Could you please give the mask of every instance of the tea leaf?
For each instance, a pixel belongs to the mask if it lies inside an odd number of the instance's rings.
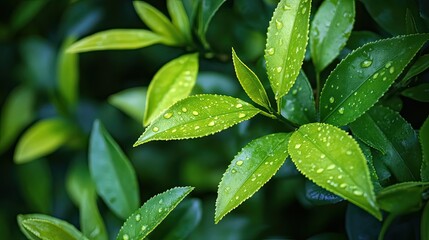
[[[95,186],[91,178],[87,162],[80,158],[78,158],[70,164],[69,168],[67,171],[66,184],[66,188],[68,195],[75,205],[79,208],[84,199],[83,192],[90,191],[95,192]]]
[[[145,47],[159,43],[167,43],[166,39],[159,35],[147,30],[129,29],[113,29],[111,30],[102,31],[86,37],[72,44],[67,50],[68,53],[75,53],[92,51],[103,50],[137,49]]]
[[[419,180],[421,161],[421,151],[416,133],[410,124],[397,113],[385,107],[379,106],[375,106],[361,117],[355,120],[350,126],[354,134],[360,139],[369,145],[381,150],[382,153],[374,152],[374,158],[383,161],[399,182],[410,181],[415,181]]]
[[[207,31],[210,22],[213,17],[217,11],[220,7],[226,0],[199,0],[194,2],[199,2],[199,12],[197,15],[197,33],[200,38],[200,39],[205,47],[208,47],[208,43],[205,35]]]
[[[291,135],[288,148],[292,159],[299,171],[318,185],[355,204],[374,216],[378,219],[382,218],[381,214],[376,202],[374,191],[366,159],[355,140],[344,131],[338,128],[327,124],[315,123],[311,123],[302,126]]]
[[[299,73],[304,57],[306,49],[308,36],[310,10],[311,6],[311,0],[281,0],[278,5],[269,24],[267,35],[267,40],[265,54],[266,65],[268,77],[277,100],[286,94],[293,85]]]
[[[308,179],[305,183],[305,190],[304,188],[305,194],[305,199],[310,203],[314,205],[332,204],[337,203],[342,201],[344,200],[340,197],[336,195],[317,185],[309,180]]]
[[[144,118],[144,125],[147,126],[164,111],[178,101],[188,96],[191,92],[195,84],[198,70],[198,54],[188,54],[173,60],[164,65],[155,75],[148,88]]]
[[[174,140],[201,137],[216,133],[243,121],[248,120],[261,111],[250,104],[239,99],[227,96],[204,94],[200,95],[196,95],[183,99],[176,103],[164,112],[149,125],[134,145],[135,146],[151,141],[158,140]]]
[[[427,69],[429,68],[429,54],[425,54],[425,55],[420,56],[416,61],[410,68],[403,79],[402,82],[406,81],[414,77],[423,72]]]
[[[60,147],[73,135],[75,128],[70,123],[65,121],[57,118],[55,119],[41,120],[33,125],[23,134],[19,140],[18,144],[15,151],[14,158],[15,163],[23,163],[31,161],[38,158],[49,154],[53,152]]]
[[[421,127],[419,133],[419,138],[422,150],[422,163],[420,173],[422,181],[428,182],[429,180],[429,116],[428,116]]]
[[[95,184],[97,192],[111,210],[119,217],[125,219],[138,208],[140,200],[139,197],[139,191],[136,174],[130,162],[114,140],[97,119],[93,125],[90,139],[89,152],[89,167],[91,176]]]
[[[304,72],[300,70],[300,73],[297,78],[293,86],[289,92],[284,96],[281,102],[281,114],[287,119],[297,124],[303,124],[317,121],[316,120],[316,115],[315,104],[313,96],[313,90]]]
[[[262,84],[256,74],[242,62],[236,54],[233,48],[232,53],[233,62],[236,74],[239,81],[246,93],[250,98],[252,100],[259,105],[267,109],[270,109],[270,103],[266,92]]]
[[[429,34],[415,34],[386,39],[375,42],[369,43],[356,50],[347,56],[330,74],[322,90],[320,101],[320,113],[321,121],[339,126],[345,125],[353,121],[374,105],[401,73],[420,48],[429,38]]]
[[[150,199],[141,207],[130,216],[128,218],[121,228],[117,236],[117,240],[130,239],[143,239],[158,226],[171,211],[194,189],[191,187],[177,187],[169,190],[165,192],[155,196]]]
[[[72,225],[60,219],[45,215],[41,214],[29,214],[23,215],[19,214],[17,218],[21,231],[25,234],[28,239],[33,240],[89,240]]]
[[[176,26],[172,24],[170,20],[161,12],[157,9],[151,5],[143,1],[133,1],[134,7],[137,13],[141,19],[154,33],[158,34],[164,38],[164,44],[169,45],[176,46],[183,45],[185,41],[184,37]]]
[[[71,37],[66,39],[60,51],[57,62],[58,62],[58,83],[59,91],[63,99],[68,106],[73,109],[77,105],[78,91],[78,86],[79,82],[78,69],[79,62],[76,54],[72,53],[65,53],[66,49],[76,40]]]
[[[391,213],[402,214],[411,212],[419,210],[423,206],[423,202],[422,195],[425,190],[429,189],[429,183],[417,182],[405,182],[389,186],[381,190],[377,195],[377,201],[381,209],[382,209]]]
[[[311,25],[310,34],[310,42],[309,40],[311,55],[312,59],[317,71],[320,72],[333,61],[344,47],[351,33],[354,23],[355,11],[354,0],[327,0],[322,3],[315,15]]]
[[[93,190],[84,189],[82,195],[82,200],[80,206],[80,223],[83,234],[92,240],[107,240],[108,237],[104,223],[97,206],[97,196]]]
[[[167,0],[167,5],[168,11],[172,19],[173,26],[174,24],[178,30],[179,29],[182,34],[186,40],[186,42],[191,42],[192,38],[191,32],[191,28],[188,17],[186,11],[182,2],[182,0]]]
[[[417,101],[424,102],[429,102],[429,83],[423,83],[414,87],[408,88],[401,92],[402,95]]]
[[[146,96],[147,91],[146,87],[135,87],[133,88],[129,88],[109,96],[108,101],[110,104],[116,107],[140,123],[143,121],[144,111],[145,111],[144,107],[146,103]]]
[[[216,202],[215,222],[218,223],[224,216],[250,197],[261,188],[264,184],[270,180],[287,158],[288,154],[287,148],[290,135],[289,133],[275,133],[254,140],[245,146],[234,158],[223,176],[222,180],[219,185],[218,192],[218,196]]]

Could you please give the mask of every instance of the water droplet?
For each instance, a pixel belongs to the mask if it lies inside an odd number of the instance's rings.
[[[241,166],[244,162],[241,160],[237,161],[236,164],[237,166]]]
[[[196,111],[194,111],[191,113],[195,116],[199,115],[200,114]]]
[[[172,117],[173,113],[169,112],[171,113],[166,113],[162,116],[166,119],[168,119]]]
[[[129,240],[129,238],[128,234],[124,234],[122,238],[124,240]]]
[[[214,123],[216,122],[212,121],[208,123],[208,126],[214,126],[216,124]]]
[[[282,67],[277,67],[276,70],[279,74],[282,70]]]
[[[242,108],[244,106],[240,103],[238,103],[237,105],[236,103],[236,108]]]
[[[392,62],[390,61],[385,64],[385,68],[390,68],[392,64]]]
[[[296,90],[298,89],[294,89],[292,92],[293,95],[296,95],[298,91]]]
[[[334,97],[330,97],[329,100],[330,103],[334,103],[335,100]]]
[[[237,172],[235,169],[232,169],[231,171],[233,174]]]
[[[174,133],[178,130],[176,129],[174,129],[170,132]]]
[[[283,10],[287,11],[285,10],[290,10],[291,8],[291,7],[285,4],[283,7]]]
[[[324,155],[323,153],[320,157],[321,159],[322,157],[322,159],[326,157],[325,153]]]
[[[306,14],[305,13],[307,9],[308,8],[304,7],[301,12],[302,14]]]
[[[347,186],[347,184],[345,183],[343,183],[341,184],[340,185],[341,188],[346,188]]]
[[[354,194],[358,196],[364,195],[363,194],[363,192],[359,190],[354,190],[353,193]]]
[[[392,74],[393,74],[395,70],[393,66],[389,68],[389,73]]]
[[[269,48],[267,51],[267,52],[269,55],[273,55],[275,53],[275,49],[273,48]]]
[[[199,126],[195,126],[194,129],[194,130],[198,130],[200,127]]]
[[[275,20],[276,26],[276,27],[279,31],[283,26],[282,22],[277,19]]]
[[[344,114],[344,107],[342,107],[337,111],[341,114]]]
[[[381,80],[386,81],[387,79],[387,77],[383,77],[383,79]]]
[[[379,75],[379,73],[375,73],[373,76],[373,79],[376,79]]]
[[[141,231],[145,231],[147,229],[147,225],[143,225],[141,228]]]
[[[161,204],[163,203],[163,199],[160,199],[158,203]]]
[[[152,130],[154,132],[158,132],[159,130],[159,128],[157,127],[153,127]]]
[[[162,208],[159,208],[158,211],[160,214],[162,212]]]
[[[353,153],[349,150],[347,150],[346,153],[346,155],[351,155]]]
[[[361,67],[363,68],[367,68],[371,66],[373,61],[371,60],[363,60],[365,61],[361,62]]]
[[[336,167],[335,164],[332,164],[328,166],[327,169],[330,170],[334,169]]]
[[[318,168],[316,172],[319,173],[321,173],[325,170],[323,168],[319,168],[319,170]]]
[[[184,107],[180,110],[182,110],[182,112],[187,112],[187,108]]]
[[[244,118],[246,115],[247,114],[241,113],[240,113],[238,117],[240,118]]]
[[[301,144],[296,144],[295,147],[295,149],[299,149],[301,146]]]
[[[343,175],[338,175],[337,177],[338,179],[342,179],[343,177]]]
[[[138,213],[135,217],[135,219],[137,222],[141,220],[141,215],[139,214]]]

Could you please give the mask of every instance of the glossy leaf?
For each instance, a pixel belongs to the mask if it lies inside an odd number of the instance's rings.
[[[261,111],[250,104],[239,99],[227,96],[217,95],[202,94],[188,97],[176,103],[164,112],[149,125],[134,145],[135,146],[151,141],[158,140],[174,140],[201,137],[216,133],[251,118]]]
[[[209,47],[205,36],[209,25],[211,20],[217,11],[220,7],[226,0],[198,0],[199,4],[199,12],[197,16],[197,33],[200,38],[200,39],[205,47]]]
[[[354,0],[325,0],[321,5],[315,15],[311,25],[309,42],[312,60],[318,72],[320,72],[336,58],[346,43],[351,33],[354,24],[355,12]]]
[[[69,123],[61,119],[54,119],[42,120],[38,122],[33,125],[23,134],[19,140],[18,144],[15,151],[14,158],[15,163],[23,163],[31,161],[38,158],[49,154],[53,152],[63,145],[73,134],[75,130],[73,126]]]
[[[287,158],[288,154],[287,148],[290,135],[289,133],[275,133],[254,140],[245,146],[234,158],[223,176],[218,188],[218,196],[216,202],[215,223],[218,223],[224,216],[249,198],[262,187],[265,183],[269,181],[278,170]]]
[[[429,68],[429,54],[425,54],[425,55],[420,56],[416,61],[410,68],[403,79],[402,82],[406,81],[414,77],[423,72]]]
[[[422,181],[429,182],[429,117],[427,117],[420,129],[419,134],[419,138],[422,150],[422,163],[420,172],[421,178]]]
[[[4,104],[1,112],[0,127],[1,136],[0,139],[0,153],[6,150],[13,142],[17,137],[20,132],[33,120],[34,116],[34,111],[35,95],[33,90],[27,87],[21,86],[11,91]]]
[[[186,40],[187,42],[191,42],[192,39],[190,22],[185,9],[184,4],[183,6],[182,0],[167,0],[167,5],[168,11],[172,19],[173,26],[174,24],[178,30],[179,29],[182,34]]]
[[[98,120],[94,122],[94,123],[90,138],[89,155],[89,167],[91,176],[95,184],[98,195],[102,198],[109,208],[120,218],[125,219],[138,208],[140,200],[139,197],[139,189],[136,174],[130,162],[118,145]]]
[[[141,207],[131,215],[128,218],[121,228],[117,236],[117,240],[130,239],[143,239],[158,226],[173,209],[194,189],[191,187],[177,187],[169,190],[153,197],[143,204],[143,206]]]
[[[429,34],[418,34],[414,35],[401,36],[369,43],[356,50],[347,56],[330,74],[322,90],[320,101],[320,113],[321,121],[339,126],[345,125],[353,121],[374,105],[401,73],[420,48],[429,38]]]
[[[184,37],[176,26],[160,11],[151,5],[143,1],[133,1],[134,7],[137,13],[143,22],[155,33],[163,37],[165,45],[174,45],[172,46],[182,45],[184,42]]]
[[[25,234],[28,239],[33,240],[89,240],[72,225],[60,219],[45,215],[41,214],[28,214],[26,215],[18,215],[18,221],[21,231]]]
[[[405,182],[389,186],[380,191],[377,195],[377,201],[381,209],[391,213],[398,214],[402,214],[411,212],[419,210],[423,205],[423,200],[422,195],[425,190],[429,189],[429,183],[417,182]]]
[[[299,73],[304,57],[306,49],[308,36],[310,10],[311,6],[311,0],[281,0],[278,5],[269,24],[267,35],[267,40],[265,52],[266,67],[269,80],[272,88],[275,94],[275,98],[278,100],[288,92],[293,85]]]
[[[198,70],[198,54],[188,54],[173,60],[164,65],[155,75],[148,88],[146,100],[146,104],[144,116],[144,125],[147,126],[164,111],[178,101],[189,96],[195,84]]]
[[[420,230],[421,234],[420,236],[422,240],[429,240],[429,228],[427,227],[429,224],[429,201],[428,201],[425,206],[423,211],[420,223]]]
[[[59,54],[57,62],[58,62],[58,83],[59,91],[66,104],[71,108],[73,108],[76,106],[78,97],[78,92],[79,78],[78,73],[79,69],[78,68],[78,64],[79,64],[77,55],[73,53],[65,53],[66,49],[76,40],[73,38],[68,38],[64,42]]]
[[[303,124],[317,121],[316,120],[316,115],[315,104],[313,94],[313,90],[305,74],[302,70],[296,79],[295,83],[291,89],[283,98],[281,102],[281,114],[287,119],[297,124]]]
[[[408,88],[401,92],[402,95],[417,101],[424,102],[429,102],[429,83],[423,83],[414,87]]]
[[[88,166],[86,162],[81,159],[77,159],[71,163],[67,171],[66,184],[66,188],[68,195],[73,202],[77,207],[81,206],[82,201],[84,201],[84,195],[83,197],[84,192],[95,192],[95,186],[92,180],[90,175]]]
[[[305,196],[306,200],[315,205],[332,204],[334,204],[343,201],[343,199],[335,194],[330,192],[323,188],[308,180],[305,183]]]
[[[270,109],[270,103],[266,92],[261,82],[255,73],[242,62],[232,48],[232,55],[234,67],[235,69],[236,75],[241,85],[250,99],[259,105],[267,109]]]
[[[107,240],[108,238],[107,232],[104,223],[97,206],[97,196],[95,193],[95,191],[86,189],[87,190],[83,190],[82,196],[82,200],[80,206],[80,223],[83,234],[92,240]]]
[[[410,181],[415,181],[419,180],[421,161],[421,151],[416,133],[410,124],[397,113],[385,107],[375,106],[362,116],[352,123],[350,125],[354,135],[369,145],[382,151],[380,153],[375,152],[374,158],[383,161],[399,182]]]
[[[160,43],[167,43],[166,39],[159,35],[147,30],[131,29],[115,29],[109,30],[102,31],[86,37],[72,44],[67,50],[68,53],[75,53],[92,51],[103,50],[113,50],[130,49],[134,49],[141,48]]]
[[[109,96],[108,101],[111,105],[116,107],[140,123],[142,122],[144,114],[144,107],[146,103],[146,96],[147,91],[146,87],[136,87],[132,88],[129,88]]]
[[[366,159],[355,140],[344,131],[331,125],[318,123],[310,123],[302,126],[296,131],[291,136],[288,148],[292,159],[299,171],[318,185],[355,204],[370,213],[378,219],[382,217],[376,202],[374,191]]]

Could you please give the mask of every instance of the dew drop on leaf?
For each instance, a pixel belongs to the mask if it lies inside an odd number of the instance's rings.
[[[353,193],[354,194],[358,196],[364,195],[363,194],[363,192],[359,190],[354,190]]]
[[[237,161],[236,164],[237,166],[241,166],[243,163],[243,161],[241,160]]]
[[[170,113],[166,113],[162,116],[166,119],[168,119],[172,117],[173,113],[169,112]]]
[[[141,220],[141,215],[139,214],[138,213],[135,217],[135,219],[137,222]]]
[[[246,115],[247,114],[241,113],[239,114],[239,118],[244,118]]]
[[[129,236],[126,234],[124,234],[122,238],[124,240],[129,240]]]
[[[334,168],[337,167],[333,164],[332,164],[328,166],[327,169],[328,170],[336,169]]]
[[[346,188],[347,186],[347,184],[345,183],[343,183],[341,184],[340,185],[341,188]]]
[[[337,111],[341,114],[344,114],[344,107],[342,107]]]
[[[283,10],[288,11],[286,10],[291,10],[291,7],[285,4],[283,7]]]
[[[157,127],[153,127],[152,130],[154,132],[158,132],[159,130],[159,128]]]
[[[389,68],[389,73],[392,74],[393,74],[395,70],[393,66]]]
[[[390,61],[386,63],[385,68],[390,68],[392,64],[392,62]]]
[[[361,67],[363,68],[367,68],[371,66],[372,64],[372,60],[363,60],[365,61],[361,62]]]
[[[185,112],[183,113],[187,112],[187,108],[183,107],[181,110],[183,111],[181,112]]]
[[[334,103],[335,100],[334,97],[330,97],[329,100],[330,103]]]
[[[275,20],[276,24],[276,27],[279,31],[283,26],[282,22],[277,19]]]
[[[239,102],[236,106],[236,108],[242,108],[244,106],[240,103]]]
[[[267,51],[268,54],[270,55],[274,55],[275,51],[275,49],[273,48],[269,48]]]
[[[216,124],[214,123],[216,122],[212,121],[208,123],[208,126],[214,126]]]
[[[295,149],[299,149],[301,146],[301,144],[296,144],[295,147]]]
[[[279,74],[282,70],[282,67],[277,67],[276,70]]]
[[[141,228],[142,231],[145,231],[147,229],[147,225],[143,225]]]
[[[200,114],[196,111],[194,111],[191,113],[195,116],[199,115]]]

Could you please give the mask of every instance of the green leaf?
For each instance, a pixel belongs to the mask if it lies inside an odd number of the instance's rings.
[[[66,49],[76,40],[71,37],[64,41],[63,46],[62,46],[57,60],[58,64],[58,81],[59,91],[66,104],[72,109],[76,106],[78,98],[78,86],[79,82],[78,71],[78,64],[79,64],[77,55],[73,53],[65,53]]]
[[[169,190],[153,197],[143,204],[143,206],[133,213],[126,221],[121,228],[117,236],[117,240],[134,239],[143,239],[158,226],[171,211],[194,189],[191,187],[177,187]]]
[[[224,216],[249,198],[263,186],[278,170],[287,158],[288,154],[287,148],[290,135],[289,133],[275,133],[254,140],[245,146],[234,158],[223,176],[218,188],[218,196],[216,202],[215,223],[218,223]]]
[[[425,55],[420,56],[416,61],[410,68],[403,79],[402,82],[405,82],[423,72],[429,68],[429,54],[425,54]]]
[[[87,191],[91,192],[95,192],[95,186],[91,178],[88,167],[87,163],[81,159],[77,159],[71,163],[69,169],[67,170],[66,185],[66,189],[68,194],[70,198],[77,207],[80,207],[84,197],[83,193]]]
[[[90,138],[89,155],[89,167],[91,176],[95,184],[97,192],[111,210],[120,218],[125,219],[138,208],[140,200],[139,197],[139,189],[136,174],[130,162],[118,145],[98,120],[97,119],[94,123]]]
[[[36,1],[24,1],[19,3],[18,7],[14,8],[16,9],[13,13],[11,17],[11,21],[10,24],[12,28],[16,31],[21,29],[33,19],[37,16],[43,8],[48,2],[48,0],[40,0]]]
[[[241,122],[251,118],[261,111],[250,104],[239,99],[227,96],[204,94],[188,97],[176,103],[155,119],[146,129],[134,145],[135,146],[151,141],[158,140],[173,140],[186,139],[206,136],[221,131]]]
[[[343,130],[328,124],[316,123],[313,123],[302,126],[291,135],[288,148],[292,159],[299,171],[318,185],[355,204],[374,216],[378,219],[382,218],[381,214],[376,202],[374,191],[366,159],[355,140]]]
[[[309,40],[311,55],[312,59],[317,71],[320,72],[333,61],[344,47],[351,33],[354,24],[355,12],[354,0],[326,0],[321,5],[315,15],[311,25],[310,34],[310,42]]]
[[[268,77],[275,95],[276,101],[288,92],[293,85],[299,73],[305,54],[307,44],[309,27],[309,20],[311,4],[311,0],[281,0],[278,5],[269,24],[267,35],[267,40],[265,54],[266,65]]]
[[[356,50],[347,56],[331,73],[327,79],[322,91],[320,101],[320,113],[321,121],[338,126],[343,126],[353,121],[374,105],[401,73],[420,48],[429,38],[429,34],[417,34],[413,35],[401,36],[369,43]]]
[[[256,74],[242,62],[236,54],[233,48],[232,53],[233,62],[236,74],[239,81],[241,85],[250,99],[259,105],[267,109],[271,108],[269,100],[266,92],[262,84]]]
[[[151,5],[143,1],[133,1],[134,7],[137,13],[143,22],[155,33],[163,37],[164,39],[164,44],[174,46],[178,46],[183,45],[185,41],[185,37],[181,33],[177,27],[160,11]]]
[[[423,83],[414,87],[408,88],[401,92],[402,95],[417,101],[424,102],[429,102],[429,83]]]
[[[191,42],[192,38],[191,32],[191,28],[187,14],[184,6],[182,2],[182,0],[167,0],[167,5],[168,11],[172,19],[173,26],[174,24],[178,30],[179,29],[182,34],[188,43]]]
[[[197,19],[197,33],[204,46],[205,46],[207,49],[208,45],[205,34],[206,34],[209,24],[211,20],[217,11],[220,7],[226,0],[198,0],[199,4],[199,11]]]
[[[133,88],[129,88],[109,96],[108,101],[112,105],[123,111],[123,112],[127,114],[138,122],[141,123],[143,119],[144,113],[144,107],[146,103],[146,94],[147,90],[146,87],[135,87]]]
[[[41,214],[31,214],[23,215],[19,214],[17,218],[21,231],[25,234],[28,239],[33,240],[89,240],[72,225],[60,219],[45,215]]]
[[[429,240],[429,228],[427,227],[429,224],[429,201],[427,202],[422,214],[420,228],[421,236],[420,234],[421,240]]]
[[[146,127],[148,125],[164,111],[178,101],[189,96],[195,84],[198,70],[198,54],[187,54],[189,55],[184,55],[169,62],[162,67],[155,75],[148,88],[143,122]]]
[[[419,138],[422,150],[422,163],[420,173],[422,181],[428,182],[429,180],[429,116],[428,116],[421,127],[419,133]]]
[[[49,154],[53,152],[64,144],[73,135],[75,131],[75,127],[69,123],[61,119],[56,118],[54,119],[42,120],[36,123],[29,128],[20,138],[15,151],[14,157],[15,163],[23,163],[31,161],[38,158]]]
[[[67,53],[75,53],[92,51],[103,50],[113,50],[130,49],[134,49],[141,48],[160,43],[167,43],[166,39],[159,35],[147,30],[131,29],[114,29],[102,31],[86,37],[74,43],[67,49]]]
[[[410,181],[415,181],[419,180],[421,161],[421,151],[416,133],[410,124],[397,113],[385,107],[379,106],[375,106],[362,116],[350,124],[353,134],[370,146],[380,150],[380,152],[374,152],[374,158],[378,161],[383,161],[399,182]]]
[[[8,95],[1,111],[0,128],[1,135],[0,140],[0,153],[6,150],[13,142],[17,137],[20,132],[33,120],[34,116],[34,111],[35,95],[33,90],[27,87],[22,86],[15,89]]]
[[[391,213],[398,214],[402,214],[411,212],[416,211],[422,208],[423,204],[423,200],[422,195],[425,190],[429,189],[429,183],[417,182],[405,182],[389,186],[381,190],[377,195],[377,201],[381,209]]]
[[[317,121],[316,120],[316,115],[315,104],[313,94],[313,90],[311,86],[307,77],[303,71],[300,71],[295,83],[291,89],[283,98],[281,102],[281,114],[287,119],[297,124],[303,124]]]
[[[343,201],[344,200],[340,197],[334,194],[319,186],[308,180],[305,183],[305,199],[314,205],[333,204]]]
[[[84,189],[82,195],[82,200],[80,206],[80,223],[83,234],[92,240],[107,240],[108,237],[104,223],[97,206],[97,196],[94,190]]]

